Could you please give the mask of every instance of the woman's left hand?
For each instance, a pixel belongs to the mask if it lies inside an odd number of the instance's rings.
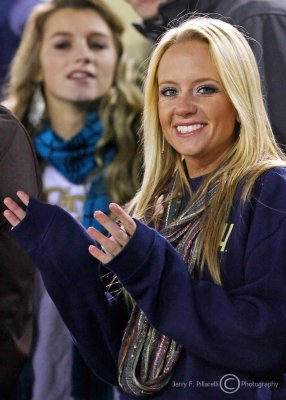
[[[112,236],[107,237],[92,226],[87,231],[91,238],[100,244],[105,251],[102,250],[91,244],[88,249],[90,254],[104,264],[105,264],[112,260],[126,245],[136,230],[136,224],[132,218],[118,205],[112,202],[109,206],[111,212],[120,221],[120,225],[113,220],[101,211],[97,211],[94,213],[94,217]]]

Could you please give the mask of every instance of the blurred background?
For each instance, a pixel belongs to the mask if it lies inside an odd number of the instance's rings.
[[[131,23],[140,20],[140,18],[134,11],[130,5],[123,0],[104,0],[110,7],[114,9],[126,24],[126,31],[124,35],[124,41],[126,45],[126,49],[129,55],[134,58],[139,62],[144,61],[150,52],[151,48],[151,43],[135,30]]]

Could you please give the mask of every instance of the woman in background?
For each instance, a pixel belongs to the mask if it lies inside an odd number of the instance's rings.
[[[93,225],[93,211],[97,208],[107,213],[110,200],[124,204],[134,195],[140,180],[140,162],[137,151],[139,138],[138,133],[142,107],[142,98],[138,75],[132,62],[127,60],[122,44],[123,24],[114,12],[101,0],[56,0],[36,7],[28,20],[19,49],[12,64],[5,103],[22,122],[31,134],[42,170],[43,189],[47,202],[60,205],[86,227]],[[33,392],[33,400],[63,400],[71,398],[70,388],[72,357],[70,337],[46,291],[40,293],[39,304],[38,335],[33,361],[35,378]],[[78,354],[74,351],[73,380],[74,386],[72,396],[76,399],[108,399],[109,395],[99,388],[99,381],[94,384]]]

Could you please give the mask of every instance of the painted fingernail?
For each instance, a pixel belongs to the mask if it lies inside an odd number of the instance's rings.
[[[95,217],[99,217],[104,215],[104,213],[100,211],[95,211],[94,214]]]

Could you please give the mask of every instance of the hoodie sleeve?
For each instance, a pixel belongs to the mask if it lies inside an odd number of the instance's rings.
[[[272,201],[272,209],[265,205],[274,192],[279,198],[279,208],[286,198],[286,187],[285,180],[271,176],[263,187],[262,195],[256,202],[256,208],[252,210],[252,219],[241,243],[238,238],[243,217],[238,211],[232,238],[230,240],[224,265],[228,281],[228,285],[222,286],[214,284],[211,279],[193,280],[184,261],[172,246],[160,234],[139,222],[135,233],[124,250],[110,262],[106,266],[117,275],[123,285],[146,315],[151,324],[159,331],[182,345],[189,354],[226,368],[254,373],[281,371],[285,368],[286,352],[286,270],[285,266],[286,254],[286,229],[285,208],[282,213],[275,209],[275,201]]]
[[[208,276],[201,280],[193,280],[184,261],[168,241],[153,229],[137,221],[137,229],[125,248],[110,262],[105,266],[115,274],[156,329],[181,344],[189,356],[197,357],[221,367],[257,374],[280,372],[285,368],[286,343],[286,271],[285,267],[286,251],[285,241],[286,229],[286,178],[277,173],[267,175],[260,189],[259,196],[242,210],[235,206],[234,228],[228,243],[223,267],[227,283],[223,286],[215,285]],[[38,240],[41,244],[37,250],[30,249],[30,253],[36,265],[44,264],[42,272],[47,288],[79,344],[82,351],[96,371],[104,364],[104,375],[114,372],[121,334],[117,334],[112,344],[118,319],[106,298],[98,274],[98,264],[87,253],[87,248],[91,241],[70,218],[55,208],[55,218],[45,221],[46,231],[42,232]],[[22,231],[22,244],[26,249],[25,236],[30,244],[34,246],[30,233],[33,223],[41,225],[41,215],[37,214],[32,204],[33,219],[28,217],[30,228],[25,231],[23,222],[18,226]],[[98,342],[106,355],[98,353]],[[67,303],[62,297],[71,296]],[[12,232],[19,237],[16,227]],[[40,207],[46,215],[48,209]],[[82,309],[84,317],[79,315]]]
[[[116,297],[106,296],[104,288],[99,272],[100,267],[96,260],[88,253],[88,246],[93,242],[86,233],[83,227],[72,218],[69,214],[59,207],[42,203],[31,198],[27,210],[27,214],[24,220],[12,230],[12,234],[19,242],[36,267],[40,270],[43,280],[49,294],[56,305],[61,315],[82,355],[94,373],[104,380],[112,384],[117,385],[117,357],[119,350],[126,313],[125,307],[120,295]]]

